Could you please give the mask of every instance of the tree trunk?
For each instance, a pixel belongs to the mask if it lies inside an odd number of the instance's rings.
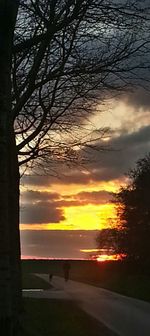
[[[22,312],[22,295],[21,272],[20,248],[19,220],[19,186],[20,182],[19,171],[18,159],[17,155],[14,131],[12,129],[9,148],[10,153],[9,158],[9,203],[8,208],[9,206],[9,212],[8,216],[9,216],[10,248],[11,253],[10,256],[10,263],[11,285],[12,306],[13,314],[13,319],[15,330],[15,335],[17,334],[17,330],[20,324],[20,315]]]
[[[20,260],[19,225],[19,179],[17,159],[14,137],[13,130],[13,119],[11,113],[11,71],[12,51],[13,37],[16,18],[19,2],[18,0],[0,0],[0,335],[17,336],[17,330],[16,326],[18,322],[19,311],[21,300],[20,271],[19,260]]]

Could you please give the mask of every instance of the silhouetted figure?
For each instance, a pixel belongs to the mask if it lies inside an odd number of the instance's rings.
[[[64,277],[65,281],[67,282],[69,279],[69,273],[71,266],[69,261],[67,260],[66,260],[63,265]]]
[[[53,276],[53,274],[51,272],[49,275],[49,282],[51,283]]]

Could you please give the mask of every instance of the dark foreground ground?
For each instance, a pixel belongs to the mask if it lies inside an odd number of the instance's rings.
[[[117,336],[111,330],[106,327],[101,323],[87,314],[82,310],[74,302],[70,300],[50,299],[37,299],[25,298],[24,301],[24,312],[22,322],[22,336],[88,336]],[[51,285],[46,282],[33,274],[24,271],[23,280],[23,288],[33,288],[31,289],[40,288],[46,290],[51,289]]]
[[[145,300],[150,302],[150,274],[148,268],[144,268],[139,265],[132,264],[130,263],[117,261],[100,263],[100,262],[85,260],[79,261],[73,260],[69,262],[71,263],[70,278],[73,280],[79,281],[87,283],[109,289],[125,295]],[[63,260],[23,260],[22,265],[23,277],[26,277],[28,273],[50,273],[54,275],[63,276]]]
[[[114,334],[102,324],[93,318],[88,315],[83,311],[76,306],[73,302],[69,301],[58,300],[34,299],[25,299],[25,309],[26,313],[24,334],[21,336],[32,336],[36,335],[41,336],[100,336],[114,336]]]

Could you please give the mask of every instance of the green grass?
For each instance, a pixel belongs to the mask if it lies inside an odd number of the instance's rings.
[[[76,281],[80,281],[85,283],[99,287],[100,287],[113,291],[123,295],[143,300],[150,302],[150,277],[137,275],[136,276],[130,275],[125,277],[119,274],[116,275],[111,277],[104,281],[104,279],[99,279],[99,281],[92,279],[76,278]]]
[[[22,285],[23,289],[50,289],[52,286],[47,282],[33,274],[28,273],[24,273],[23,271],[22,280]]]
[[[117,265],[109,263],[107,264],[95,264],[83,267],[77,270],[72,272],[71,278],[76,281],[80,281],[92,285],[104,288],[121,294],[127,296],[143,300],[150,302],[150,275],[143,274],[139,272],[136,272],[131,270],[125,269],[123,265],[117,268]]]
[[[127,296],[143,300],[148,301],[150,302],[150,277],[146,276],[139,275],[133,276],[135,275],[131,275],[124,277],[120,275],[114,279],[112,283],[111,282],[105,285],[103,283],[102,286],[104,287],[117,292],[126,296]]]
[[[73,302],[69,301],[59,300],[37,299],[25,299],[24,302],[25,310],[24,331],[22,336],[114,336],[114,333],[109,330],[96,320],[89,316],[75,305]]]

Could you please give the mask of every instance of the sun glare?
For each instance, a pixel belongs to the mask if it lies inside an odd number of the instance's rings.
[[[115,261],[123,259],[121,258],[123,257],[119,254],[111,255],[104,254],[96,256],[96,258],[95,259],[99,262],[110,261],[108,260],[112,261],[114,260]]]

